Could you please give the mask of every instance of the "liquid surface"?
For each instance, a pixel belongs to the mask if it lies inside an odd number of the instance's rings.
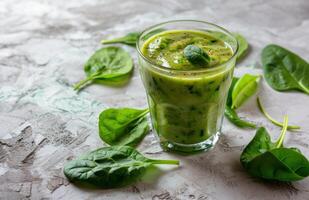
[[[229,45],[228,45],[222,40],[218,39],[211,35],[206,32],[189,30],[173,30],[171,31],[165,31],[153,36],[147,40],[143,46],[142,51],[143,55],[144,55],[154,63],[169,68],[185,70],[189,70],[196,69],[196,67],[188,61],[185,57],[183,52],[185,47],[188,45],[193,45],[197,46],[201,48],[208,54],[210,58],[210,62],[207,67],[212,67],[218,64],[223,63],[228,60],[232,57],[233,53]]]

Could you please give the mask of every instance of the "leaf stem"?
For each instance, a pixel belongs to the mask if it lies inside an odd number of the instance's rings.
[[[75,90],[79,91],[84,85],[90,81],[94,80],[93,79],[93,78],[94,77],[91,76],[87,77],[87,78],[80,81],[78,83],[73,86],[74,90]]]
[[[304,91],[305,93],[309,95],[309,89],[307,89],[300,81],[299,83],[300,89]]]
[[[101,44],[110,44],[122,42],[124,41],[123,38],[114,38],[116,39],[106,40],[101,40]]]
[[[288,117],[286,114],[284,117],[283,127],[280,134],[279,138],[275,144],[276,144],[276,148],[280,148],[282,146],[283,140],[284,140],[287,129],[288,123]]]
[[[146,110],[140,115],[147,115],[145,114],[149,113],[149,108],[144,109]]]
[[[151,158],[150,162],[153,164],[164,164],[175,165],[179,165],[179,160],[152,160]]]
[[[283,127],[283,124],[280,122],[272,118],[266,111],[261,103],[260,99],[259,98],[258,96],[257,99],[257,103],[260,110],[265,117],[271,122],[275,125],[280,126],[278,127]],[[296,129],[300,129],[300,126],[294,125],[291,125],[287,126],[287,129],[289,130]]]
[[[92,74],[86,78],[82,80],[73,86],[73,89],[77,91],[78,91],[85,86],[88,82],[92,81],[97,78],[97,77],[101,72],[101,70],[98,70],[96,73]]]

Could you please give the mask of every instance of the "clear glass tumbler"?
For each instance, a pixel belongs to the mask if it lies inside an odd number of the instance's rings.
[[[230,86],[233,74],[238,46],[237,40],[226,30],[214,24],[202,21],[188,20],[179,20],[162,23],[148,28],[141,34],[137,43],[137,47],[139,54],[139,68],[143,83],[147,93],[148,103],[153,127],[159,138],[162,148],[167,151],[176,151],[188,153],[198,151],[204,151],[213,147],[217,141],[220,134],[228,91]],[[150,34],[165,30],[191,30],[204,31],[216,38],[223,40],[226,44],[230,46],[233,52],[233,56],[227,61],[219,65],[208,68],[189,70],[183,70],[167,68],[159,65],[148,59],[141,51]]]

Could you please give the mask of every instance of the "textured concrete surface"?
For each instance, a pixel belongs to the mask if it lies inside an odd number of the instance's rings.
[[[149,134],[138,149],[149,156],[164,158],[176,158],[181,160],[181,167],[169,169],[168,173],[163,173],[157,181],[149,182],[145,181],[126,188],[110,190],[94,190],[79,188],[67,182],[62,173],[63,163],[81,153],[103,145],[98,136],[97,125],[97,115],[103,108],[121,106],[146,107],[145,93],[136,68],[132,79],[127,86],[119,88],[95,85],[88,87],[78,95],[73,91],[71,85],[84,77],[82,66],[89,56],[100,47],[99,41],[103,38],[109,38],[122,35],[130,31],[139,30],[153,24],[171,19],[198,19],[214,22],[231,30],[240,32],[247,38],[251,46],[251,51],[244,61],[238,64],[235,73],[239,75],[248,72],[256,74],[261,73],[259,58],[260,51],[267,43],[275,43],[285,46],[309,60],[309,2],[305,0],[282,1],[256,0],[247,1],[199,0],[186,1],[168,0],[141,0],[133,1],[111,0],[71,1],[49,0],[0,0],[0,199],[146,199],[178,199],[219,200],[223,199],[252,200],[266,199],[273,200],[284,200],[288,199],[299,200],[309,199],[309,179],[290,184],[266,183],[252,178],[245,173],[239,162],[239,157],[243,148],[253,136],[255,131],[238,129],[225,120],[221,139],[215,149],[207,153],[184,157],[162,152],[153,135]],[[309,97],[300,93],[281,93],[274,91],[263,81],[260,88],[259,94],[267,109],[274,117],[280,120],[285,113],[289,114],[291,122],[302,127],[300,132],[288,134],[285,145],[299,147],[308,158],[309,154]],[[253,97],[239,111],[240,115],[267,127],[274,137],[278,136],[280,129],[269,123],[259,112]],[[123,47],[130,52],[136,61],[137,54],[133,48]]]

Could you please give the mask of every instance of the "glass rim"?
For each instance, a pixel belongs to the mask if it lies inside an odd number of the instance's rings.
[[[143,30],[140,34],[136,43],[136,47],[139,54],[144,60],[151,64],[154,68],[165,71],[169,72],[188,73],[192,73],[197,72],[195,73],[205,72],[209,72],[216,71],[230,62],[236,57],[239,47],[238,41],[237,40],[233,34],[226,29],[213,23],[205,21],[199,20],[181,19],[183,20],[173,20],[167,21],[150,26]],[[230,37],[231,37],[235,40],[236,44],[236,47],[234,52],[233,50],[233,55],[227,60],[223,63],[217,64],[210,68],[196,69],[187,70],[179,69],[168,68],[158,64],[146,57],[142,52],[139,43],[143,35],[147,32],[157,27],[162,25],[171,23],[175,23],[176,22],[196,22],[206,24],[214,27],[222,31]]]

